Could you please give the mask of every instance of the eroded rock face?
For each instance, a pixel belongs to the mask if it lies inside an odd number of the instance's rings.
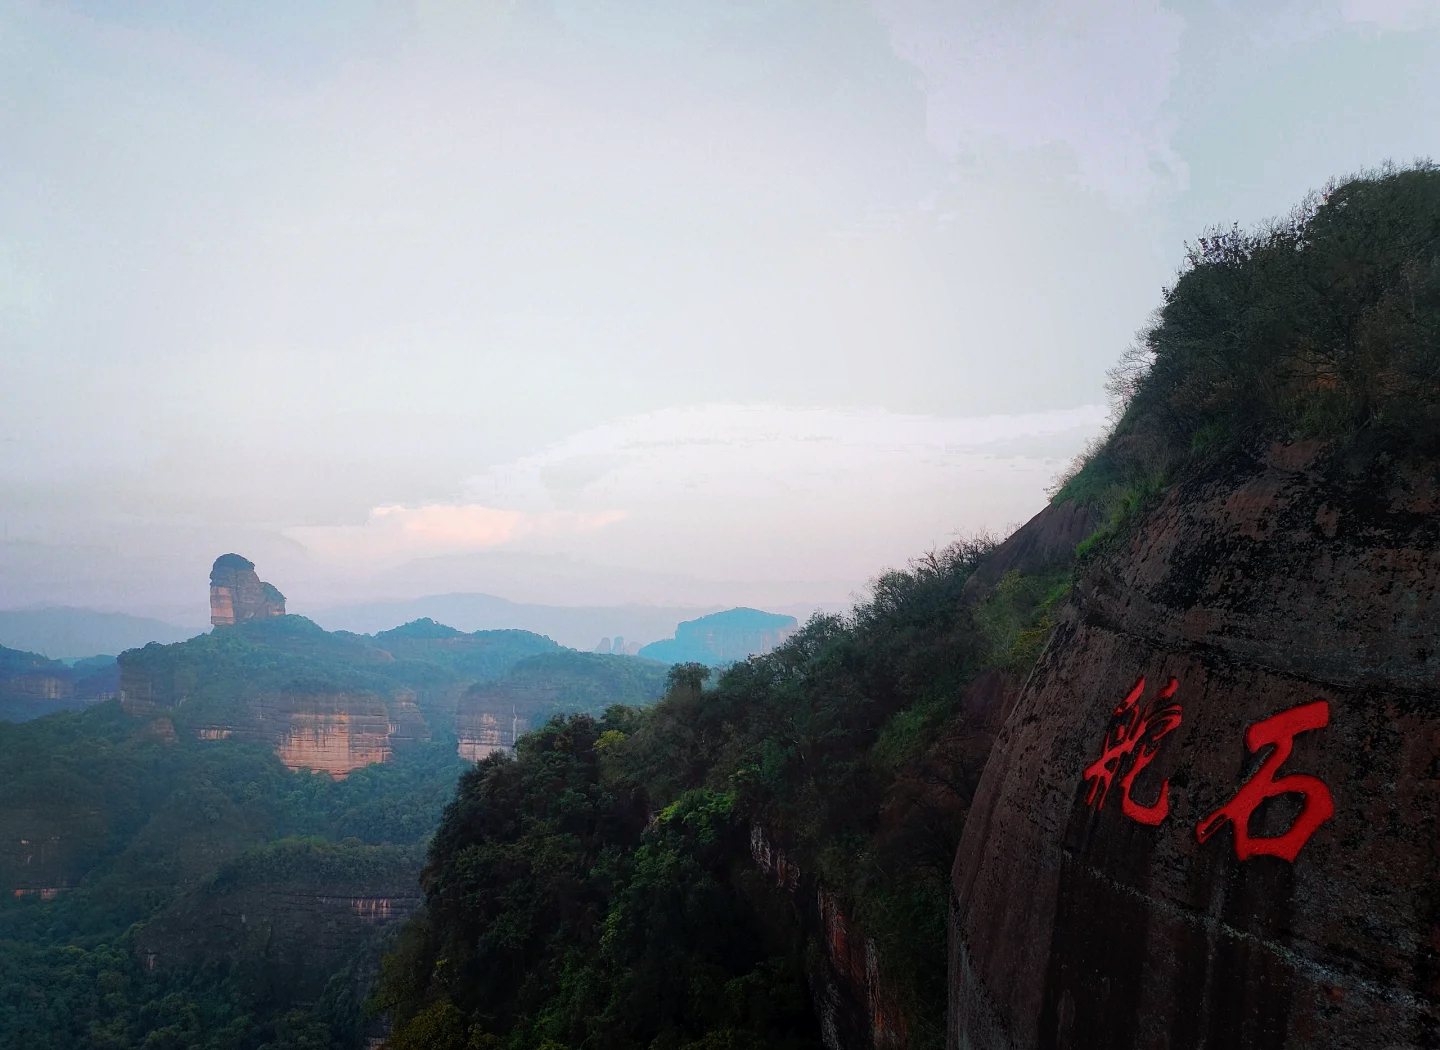
[[[772,842],[762,826],[756,825],[751,828],[751,856],[758,869],[787,895],[812,950],[805,952],[807,977],[826,1050],[905,1050],[910,1044],[904,1013],[892,982],[886,977],[874,941],[859,928],[838,898],[796,864],[784,849]]]
[[[1179,485],[1134,531],[1132,541],[1091,569],[996,742],[969,817],[953,871],[948,1045],[955,1048],[1405,1048],[1440,1045],[1440,702],[1440,491],[1432,474],[1355,471],[1310,445],[1273,448],[1261,459]]]
[[[286,614],[284,595],[273,586],[260,580],[255,571],[254,563],[232,552],[217,558],[212,568],[210,582],[211,623],[215,626],[226,626],[241,622]]]
[[[479,762],[493,752],[513,748],[517,739],[529,730],[529,719],[520,713],[520,704],[524,702],[529,710],[529,696],[518,702],[504,687],[476,687],[466,693],[459,702],[455,724],[458,752],[464,759]]]
[[[1010,536],[980,563],[966,584],[964,595],[967,601],[979,600],[995,586],[1007,572],[1016,571],[1029,575],[1037,575],[1066,568],[1071,562],[1077,545],[1089,536],[1100,522],[1100,512],[1070,501],[1048,506]]]
[[[414,692],[401,689],[388,698],[366,691],[265,694],[246,704],[246,719],[229,725],[204,725],[195,730],[197,740],[251,740],[268,745],[291,770],[306,768],[342,779],[354,770],[373,763],[392,761],[395,749],[429,737],[429,732],[415,702]]]

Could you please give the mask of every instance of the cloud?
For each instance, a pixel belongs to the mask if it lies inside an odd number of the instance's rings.
[[[1100,404],[1047,412],[962,418],[893,413],[886,410],[715,404],[666,409],[613,420],[466,479],[456,502],[378,506],[361,525],[292,526],[283,532],[321,562],[363,572],[443,555],[495,551],[564,557],[580,564],[718,580],[861,580],[964,533],[1005,531],[1043,507],[1046,486],[1104,425],[1108,411]]]
[[[555,537],[595,531],[625,518],[619,511],[580,513],[564,511],[537,513],[500,509],[472,503],[460,505],[432,504],[412,508],[398,505],[374,507],[363,525],[299,526],[284,530],[284,535],[302,545],[313,555],[324,560],[374,565],[399,563],[415,558],[478,551],[501,547],[523,536]]]
[[[1105,422],[1107,410],[1098,404],[1048,412],[954,418],[865,409],[717,404],[675,408],[629,416],[578,432],[562,442],[471,477],[463,485],[464,503],[531,516],[572,514],[578,522],[617,508],[624,513],[601,529],[532,530],[509,539],[510,548],[650,572],[685,573],[711,579],[863,579],[962,533],[999,530],[1027,519],[1045,503],[1045,487]]]
[[[1440,12],[1433,0],[1342,0],[1340,10],[1342,18],[1348,22],[1374,25],[1384,30],[1412,30],[1440,23]]]
[[[935,145],[949,154],[964,154],[993,141],[1013,149],[1032,150],[1058,143],[1072,151],[1081,181],[1104,192],[1113,202],[1132,205],[1153,195],[1185,190],[1189,169],[1172,145],[1174,127],[1164,110],[1176,72],[1184,19],[1155,0],[1107,0],[1079,5],[1026,0],[1002,3],[956,4],[930,0],[873,0],[873,7],[890,28],[893,50],[921,70],[928,95],[928,132]]]

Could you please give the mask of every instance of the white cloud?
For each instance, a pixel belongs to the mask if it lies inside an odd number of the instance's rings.
[[[1027,0],[970,4],[943,3],[938,0],[873,0],[874,7],[890,28],[895,52],[918,67],[924,76],[928,98],[928,130],[933,143],[949,154],[964,153],[993,140],[1024,151],[1061,143],[1073,153],[1080,178],[1118,203],[1132,205],[1157,193],[1174,193],[1186,188],[1189,170],[1172,145],[1174,128],[1164,109],[1176,73],[1184,19],[1155,0],[1106,0],[1078,5]]]
[[[1370,24],[1385,30],[1410,30],[1440,23],[1440,6],[1433,0],[1342,0],[1340,7],[1342,17],[1346,22]]]
[[[555,537],[595,531],[624,518],[624,513],[615,511],[589,513],[559,512],[537,513],[498,509],[474,503],[459,505],[431,504],[411,508],[399,505],[375,507],[363,525],[299,526],[284,530],[284,535],[305,547],[312,554],[324,560],[357,563],[365,567],[400,563],[413,558],[478,551],[503,546],[525,536]]]
[[[720,580],[857,580],[871,576],[963,533],[998,531],[1027,519],[1044,504],[1046,484],[1105,423],[1106,409],[1097,405],[1053,412],[968,418],[903,415],[886,411],[742,405],[703,405],[639,414],[584,430],[551,447],[488,470],[464,482],[462,498],[453,504],[376,507],[364,525],[291,527],[284,533],[321,558],[365,568],[439,554],[492,549],[569,557],[579,563]]]

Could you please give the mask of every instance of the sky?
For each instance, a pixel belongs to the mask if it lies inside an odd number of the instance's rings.
[[[209,562],[232,549],[253,559],[296,609],[467,590],[559,604],[843,603],[879,571],[962,536],[1003,533],[1044,507],[1050,482],[1106,423],[1105,373],[1148,320],[1192,240],[1208,225],[1263,222],[1336,175],[1440,152],[1440,6],[1429,0],[978,2],[927,0],[473,0],[0,3],[0,608],[69,603],[203,624]]]

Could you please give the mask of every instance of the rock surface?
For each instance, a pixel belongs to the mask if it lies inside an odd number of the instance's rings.
[[[326,982],[355,960],[373,955],[388,928],[402,921],[419,906],[418,860],[392,847],[338,846],[291,840],[260,847],[222,866],[216,874],[188,891],[136,933],[135,952],[146,969],[220,965],[228,968],[237,982],[249,992],[263,991],[286,1000],[312,1001],[323,992]]]
[[[571,652],[542,653],[519,662],[499,680],[472,685],[459,699],[453,724],[461,756],[476,762],[495,751],[513,746],[517,738],[556,712],[601,711],[614,704],[644,705],[663,695],[668,668],[662,664],[632,657]]]
[[[955,1048],[1405,1048],[1440,1045],[1440,704],[1440,489],[1433,475],[1347,463],[1315,444],[1274,447],[1249,462],[1195,476],[1177,486],[1081,577],[1072,603],[993,747],[952,872],[949,1047]]]
[[[260,580],[255,571],[254,563],[232,552],[217,558],[210,573],[210,593],[211,623],[215,626],[227,626],[246,621],[285,615],[285,600],[283,594],[273,586]]]
[[[966,585],[963,595],[968,602],[978,600],[991,590],[1007,572],[1016,571],[1029,575],[1038,575],[1063,569],[1070,564],[1077,546],[1091,534],[1100,523],[1101,515],[1097,510],[1068,501],[1060,504],[1047,506],[995,548],[978,566]]]

